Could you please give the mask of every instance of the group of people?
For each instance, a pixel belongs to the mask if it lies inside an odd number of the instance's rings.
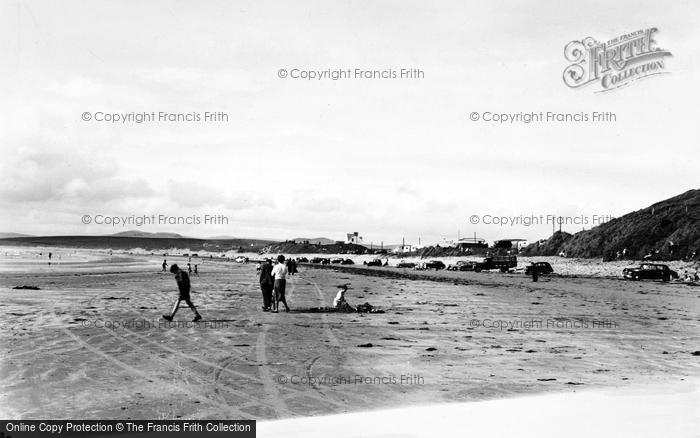
[[[684,282],[696,282],[700,281],[700,274],[698,270],[697,270],[692,274],[686,270],[685,272],[684,270],[684,275],[681,277],[678,279]]]
[[[277,263],[273,266],[272,259],[268,258],[258,266],[259,282],[263,297],[263,303],[262,310],[277,313],[279,309],[279,303],[283,303],[286,313],[290,311],[285,295],[286,289],[286,279],[287,275],[293,275],[297,272],[296,263],[292,258],[285,263],[285,258],[282,254],[277,257]]]
[[[258,265],[259,281],[263,296],[263,311],[278,313],[280,303],[283,304],[286,312],[290,311],[285,295],[287,275],[293,275],[298,272],[296,261],[292,259],[285,261],[284,255],[278,255],[274,267],[270,258]],[[187,272],[174,263],[168,270],[174,274],[179,294],[170,313],[162,315],[165,320],[172,321],[183,300],[194,313],[193,323],[203,319],[192,302],[190,295],[191,287],[189,275],[193,272],[189,262]],[[163,259],[162,272],[166,271],[168,266],[167,259]],[[194,264],[194,274],[198,275],[197,265]]]
[[[194,273],[194,275],[198,276],[199,274],[198,269],[198,265],[194,263],[194,269],[192,268],[192,264],[188,262],[187,266],[188,274],[190,274]],[[164,259],[162,265],[162,271],[160,272],[166,272],[168,264],[167,263],[167,259]]]

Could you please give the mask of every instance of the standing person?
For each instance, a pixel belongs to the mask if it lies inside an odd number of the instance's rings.
[[[168,321],[172,321],[179,307],[181,301],[184,300],[189,307],[194,312],[195,316],[193,322],[203,319],[191,301],[190,296],[190,282],[189,275],[178,267],[177,264],[173,264],[170,269],[171,273],[175,274],[175,278],[179,289],[179,296],[173,307],[170,315],[163,315],[163,318]]]
[[[190,263],[187,264],[188,270],[188,274],[191,274],[192,272],[192,268]]]
[[[164,259],[162,265],[162,272],[166,272],[168,264],[167,265],[167,261],[168,260]]]
[[[288,273],[287,267],[285,264],[285,258],[282,254],[277,257],[278,263],[274,267],[272,271],[272,275],[274,278],[274,299],[272,304],[273,306],[272,312],[277,314],[280,301],[284,304],[286,312],[289,312],[289,307],[286,302],[285,296],[286,284],[286,277]]]
[[[261,265],[259,271],[259,282],[263,297],[263,304],[262,311],[270,311],[272,303],[272,297],[274,282],[272,275],[272,260],[268,258]]]
[[[194,266],[194,273],[197,277],[198,275],[198,266],[196,263]]]

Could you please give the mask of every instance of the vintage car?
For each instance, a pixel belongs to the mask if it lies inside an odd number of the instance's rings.
[[[435,260],[430,260],[432,261],[425,262],[423,265],[424,269],[433,269],[438,270],[445,269],[446,265],[441,261]]]
[[[662,264],[644,263],[635,268],[625,268],[623,271],[623,276],[625,279],[638,280],[648,279],[653,280],[660,280],[667,281],[678,278],[678,273],[670,269],[667,265]]]
[[[477,272],[490,270],[497,269],[501,272],[509,272],[513,268],[517,268],[517,256],[508,255],[510,256],[491,256],[484,258],[482,262],[475,262],[473,270]]]
[[[354,263],[355,262],[351,259],[345,259],[340,263],[343,265],[353,265]]]
[[[234,259],[234,261],[237,263],[247,263],[249,260],[249,258],[244,256],[239,256]]]
[[[460,260],[462,261],[458,261],[453,265],[449,265],[446,270],[455,271],[474,271],[477,263],[473,261],[466,261]]]
[[[408,268],[412,269],[416,267],[416,263],[410,262],[401,261],[395,266],[398,268]]]
[[[367,266],[383,266],[383,264],[381,260],[379,259],[375,259],[368,261],[364,261],[363,264]]]
[[[545,275],[550,274],[554,272],[552,267],[550,263],[546,262],[533,262],[525,268],[525,275],[532,275],[534,270],[538,275]]]

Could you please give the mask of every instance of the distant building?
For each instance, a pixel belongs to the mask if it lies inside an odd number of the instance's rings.
[[[488,246],[485,239],[475,237],[471,238],[463,238],[459,239],[457,243],[457,247],[464,250],[475,248],[487,248]]]
[[[443,238],[441,242],[437,243],[436,246],[445,247],[453,247],[453,248],[458,246],[458,242],[456,240],[452,239]]]
[[[527,239],[515,239],[504,239],[498,240],[494,242],[494,248],[511,249],[519,249],[527,244]]]
[[[416,249],[413,245],[409,244],[401,244],[403,245],[399,245],[395,248],[394,248],[392,252],[397,253],[408,253],[413,251]]]
[[[347,235],[347,239],[345,243],[350,244],[355,244],[359,245],[363,244],[363,238],[359,235],[358,231],[353,233],[348,233]]]

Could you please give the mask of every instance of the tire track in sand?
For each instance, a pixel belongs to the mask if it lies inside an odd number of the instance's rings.
[[[231,394],[249,400],[239,408],[246,408],[256,406],[263,406],[272,409],[277,417],[282,417],[281,413],[287,416],[294,416],[295,414],[289,410],[281,399],[268,373],[267,379],[262,378],[262,383],[265,389],[265,395],[259,400],[247,393],[232,389],[220,384],[221,377],[223,373],[233,374],[247,379],[251,381],[260,381],[253,376],[234,371],[227,368],[236,361],[230,358],[223,366],[202,360],[198,360],[194,357],[173,349],[155,343],[145,338],[141,335],[123,326],[124,331],[136,337],[185,359],[194,360],[214,369],[214,379],[212,383],[216,396],[223,397],[219,393],[219,386],[227,392]],[[124,335],[120,335],[102,326],[103,330],[113,337],[129,345],[138,351],[153,356],[153,352],[137,344]],[[157,358],[156,360],[171,366],[176,369],[179,367],[174,361]],[[204,380],[198,376],[197,380],[201,382]],[[243,289],[250,289],[249,285]],[[178,337],[183,338],[183,336],[178,334]],[[263,347],[263,359],[264,357],[264,345]],[[226,403],[225,399],[221,401]],[[260,339],[257,340],[259,345]]]
[[[328,317],[326,313],[320,313],[324,333],[332,346],[340,348],[341,347],[340,343],[333,333],[329,323]],[[306,277],[299,276],[299,278],[309,282],[313,285],[317,292],[319,299],[320,305],[323,306],[325,305],[325,300],[322,292],[320,288],[317,283],[310,279]]]
[[[266,353],[266,341],[268,328],[269,326],[264,324],[258,336],[256,347],[256,358],[260,368],[260,376],[263,382],[264,390],[270,404],[273,405],[277,412],[290,412],[276,387],[269,368]]]
[[[199,399],[222,410],[233,418],[245,418],[244,413],[226,404],[224,404],[200,394],[194,393],[191,388],[184,388],[157,377],[148,374],[136,368],[93,346],[76,335],[66,328],[59,329],[84,348],[105,359],[132,375],[148,380],[156,381],[161,385],[172,389],[188,396],[194,396]]]

